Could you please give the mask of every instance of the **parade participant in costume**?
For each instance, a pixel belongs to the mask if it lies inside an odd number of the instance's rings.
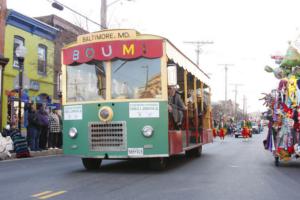
[[[217,135],[217,131],[216,128],[213,128],[213,136],[215,139]]]
[[[242,131],[242,136],[246,141],[250,136],[250,131],[248,126],[248,122],[244,120],[242,124],[242,128],[243,126]]]
[[[224,128],[220,128],[219,135],[220,139],[223,140],[224,140],[225,136],[225,132]]]
[[[288,83],[288,98],[289,102],[288,100],[288,105],[292,107],[296,107],[297,101],[297,80],[295,76],[296,75],[293,75],[289,78]]]

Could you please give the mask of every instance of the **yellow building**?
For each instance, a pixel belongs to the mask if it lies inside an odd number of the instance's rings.
[[[18,109],[19,67],[18,60],[14,50],[20,45],[24,45],[27,50],[24,61],[23,85],[22,104],[22,108],[27,102],[49,103],[53,97],[54,85],[54,41],[59,30],[55,28],[37,20],[23,15],[13,10],[8,10],[6,21],[5,34],[4,56],[10,59],[10,60],[5,69],[4,76],[2,107],[2,125],[9,123],[16,123]],[[26,121],[22,120],[22,126],[26,125]],[[24,115],[24,108],[22,111],[22,119]]]

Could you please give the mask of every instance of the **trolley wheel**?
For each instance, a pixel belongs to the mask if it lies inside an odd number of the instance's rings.
[[[159,157],[161,158],[153,158],[149,159],[149,164],[150,168],[154,170],[161,171],[165,169],[166,169],[167,165],[167,158],[163,157]]]
[[[279,157],[275,157],[275,166],[278,167],[279,165]]]
[[[94,170],[99,169],[101,165],[102,159],[92,158],[82,158],[82,162],[84,166],[87,170]]]
[[[186,156],[189,157],[201,157],[202,153],[202,146],[195,148],[188,151],[186,151]]]

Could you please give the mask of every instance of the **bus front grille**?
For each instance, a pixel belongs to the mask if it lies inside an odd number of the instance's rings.
[[[124,121],[115,121],[113,122],[90,122],[89,125],[89,146],[91,151],[101,151],[99,152],[108,151],[126,151],[127,149],[127,137],[126,122]]]

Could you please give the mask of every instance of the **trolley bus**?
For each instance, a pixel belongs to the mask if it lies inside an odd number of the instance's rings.
[[[147,159],[151,167],[159,169],[165,168],[167,160],[171,156],[185,153],[189,156],[200,156],[202,151],[202,145],[212,142],[211,92],[208,75],[181,52],[167,39],[156,35],[142,34],[132,29],[120,29],[116,30],[107,30],[78,36],[77,41],[62,49],[62,71],[63,133],[63,150],[65,155],[76,155],[81,157],[83,165],[87,170],[99,168],[103,159]],[[168,88],[172,86],[176,86],[186,107],[183,113],[182,125],[179,130],[174,128],[174,121],[168,109]]]

